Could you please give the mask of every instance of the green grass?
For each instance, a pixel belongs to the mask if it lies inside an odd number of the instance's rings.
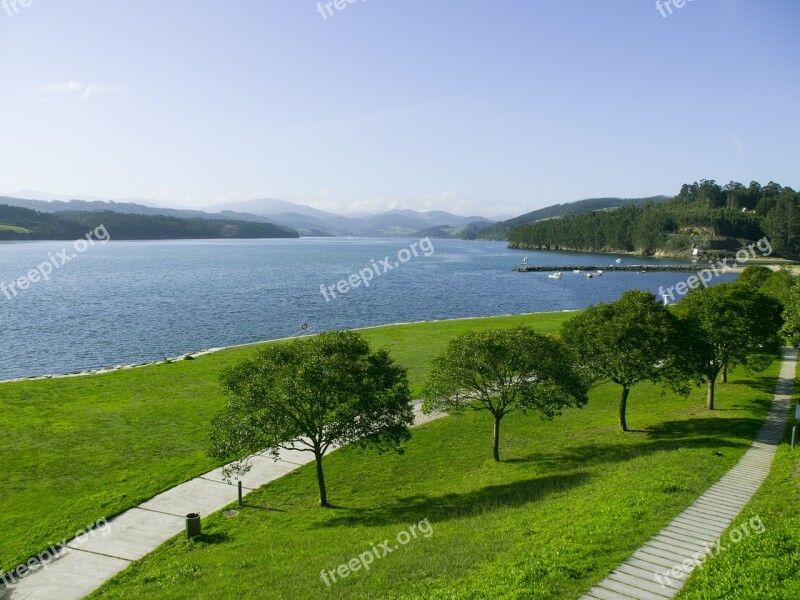
[[[577,598],[680,512],[739,459],[760,427],[771,400],[777,364],[758,376],[736,371],[728,384],[718,386],[718,410],[711,415],[703,409],[703,389],[684,400],[646,384],[634,388],[629,405],[629,424],[635,431],[624,435],[617,430],[616,413],[619,390],[613,385],[595,389],[586,408],[570,410],[552,422],[512,413],[504,422],[501,446],[502,464],[491,461],[491,419],[481,412],[446,418],[416,429],[404,455],[377,455],[346,448],[325,458],[329,497],[335,509],[317,509],[314,465],[305,466],[249,495],[239,516],[225,519],[219,512],[204,519],[204,535],[191,543],[178,536],[103,586],[91,598],[388,598]],[[388,538],[391,546],[399,534],[427,518],[434,534],[416,539],[328,588],[320,578],[320,570],[333,570]]]
[[[205,454],[211,418],[224,406],[217,377],[222,369],[255,352],[256,346],[223,351],[192,360],[98,375],[0,384],[0,469],[5,477],[0,490],[0,528],[3,538],[0,548],[0,571],[10,570],[45,549],[51,543],[67,539],[99,519],[115,515],[171,487],[196,476],[219,465]],[[545,333],[554,333],[570,313],[545,314],[382,327],[363,331],[375,347],[388,347],[397,361],[407,367],[415,394],[424,380],[428,362],[454,336],[471,328],[528,324]]]
[[[790,449],[791,427],[787,427],[787,436],[778,449],[776,458],[768,478],[729,529],[721,538],[725,551],[704,563],[703,569],[696,569],[686,586],[676,598],[680,600],[709,600],[721,598],[733,600],[779,600],[800,598],[800,448]],[[737,543],[730,542],[729,533],[752,521],[758,526],[759,518],[764,527],[762,534],[752,533],[754,527],[748,527],[751,535],[746,535]],[[800,397],[800,380],[796,384],[795,398]]]
[[[17,226],[0,224],[0,230],[5,230],[14,232],[19,233],[32,233],[32,230]]]

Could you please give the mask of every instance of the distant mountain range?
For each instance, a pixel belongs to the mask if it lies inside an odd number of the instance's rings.
[[[363,236],[368,237],[409,236],[432,227],[448,228],[450,232],[458,232],[469,227],[475,228],[491,225],[494,221],[480,216],[464,217],[442,211],[421,212],[410,210],[394,210],[376,215],[345,216],[277,199],[257,199],[215,206],[206,211],[157,207],[138,199],[116,202],[87,197],[71,199],[51,194],[29,190],[23,190],[7,196],[0,196],[0,204],[26,208],[48,213],[103,211],[130,214],[216,220],[230,220],[274,224],[290,228],[305,236]],[[443,237],[458,237],[447,234]]]
[[[205,210],[180,209],[154,206],[152,201],[135,198],[118,201],[106,201],[91,197],[73,198],[29,190],[22,190],[6,196],[0,196],[0,204],[26,208],[48,213],[66,213],[104,211],[125,214],[272,224],[293,230],[304,236],[352,236],[375,237],[403,236],[474,239],[506,240],[509,229],[542,220],[597,210],[611,210],[624,205],[640,206],[668,201],[667,195],[628,199],[612,197],[587,199],[569,203],[551,205],[514,218],[498,222],[479,216],[464,217],[443,211],[420,212],[412,210],[393,210],[375,215],[363,214],[346,216],[278,199],[263,198],[217,205]]]

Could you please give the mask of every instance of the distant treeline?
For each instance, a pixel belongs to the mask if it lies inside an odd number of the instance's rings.
[[[44,213],[24,208],[0,205],[0,240],[68,240],[83,237],[86,232],[101,225],[105,226],[113,240],[203,239],[228,238],[296,238],[300,235],[294,230],[276,224],[249,222],[234,220],[213,220],[197,218],[184,218],[120,213],[108,211]]]
[[[588,212],[540,221],[513,228],[507,233],[510,246],[520,248],[587,251],[633,252],[649,256],[658,252],[679,253],[690,251],[693,247],[716,249],[725,248],[725,240],[756,240],[767,236],[775,253],[787,257],[800,257],[800,193],[771,181],[766,187],[752,181],[748,187],[734,181],[721,188],[715,181],[704,180],[691,184],[684,184],[676,197],[666,202],[641,206],[625,206],[612,210]]]
[[[667,201],[669,198],[665,196],[654,196],[645,198],[630,198],[626,199],[615,197],[592,198],[569,203],[558,204],[541,208],[508,220],[489,225],[484,224],[476,229],[472,237],[462,236],[466,239],[480,239],[503,240],[507,239],[508,231],[515,227],[544,220],[567,215],[576,215],[587,212],[609,209],[629,205],[642,206],[648,204]]]

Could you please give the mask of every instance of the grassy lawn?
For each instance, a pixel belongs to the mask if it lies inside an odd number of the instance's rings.
[[[513,598],[577,598],[696,498],[738,460],[758,430],[769,405],[778,363],[760,376],[735,371],[729,384],[718,386],[719,410],[710,415],[703,409],[704,390],[685,400],[646,385],[634,388],[629,405],[629,424],[635,431],[623,435],[616,427],[618,389],[610,385],[593,390],[588,407],[570,410],[552,423],[512,413],[504,422],[500,465],[491,461],[491,419],[481,412],[443,419],[416,429],[404,456],[377,455],[346,448],[325,458],[329,498],[336,508],[318,510],[313,465],[306,466],[250,495],[240,515],[228,519],[218,513],[204,519],[204,535],[191,543],[178,536],[98,590],[91,598]],[[321,570],[333,571],[388,539],[390,548],[404,540],[412,525],[427,519],[433,531],[428,537],[418,535],[380,559],[328,587],[320,577]]]
[[[702,570],[695,570],[689,582],[677,597],[681,600],[708,600],[720,598],[735,600],[779,600],[800,598],[800,448],[790,449],[791,427],[787,427],[787,434],[783,444],[779,446],[776,459],[768,478],[728,531],[720,538],[727,549],[712,559],[707,560]],[[737,543],[731,543],[729,533],[752,520],[757,524],[763,522],[763,533],[746,535]],[[795,398],[800,397],[800,381],[796,381]]]
[[[205,453],[210,420],[224,405],[217,380],[221,370],[255,351],[255,346],[222,351],[193,360],[91,376],[0,384],[0,466],[5,478],[0,490],[0,529],[4,537],[0,549],[0,571],[16,567],[54,542],[70,537],[103,517],[109,517],[136,505],[162,491],[218,466]],[[546,314],[383,327],[364,331],[374,345],[387,347],[399,362],[408,368],[415,393],[424,380],[428,361],[455,335],[472,328],[529,324],[546,333],[556,332],[569,313]]]

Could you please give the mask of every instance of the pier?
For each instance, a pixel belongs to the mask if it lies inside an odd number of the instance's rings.
[[[590,266],[584,265],[562,266],[547,266],[525,265],[519,266],[513,269],[513,271],[520,272],[571,272],[577,270],[584,272],[592,272],[601,271],[605,272],[620,271],[647,272],[696,272],[708,267],[708,265],[699,263],[695,265],[608,265]]]

